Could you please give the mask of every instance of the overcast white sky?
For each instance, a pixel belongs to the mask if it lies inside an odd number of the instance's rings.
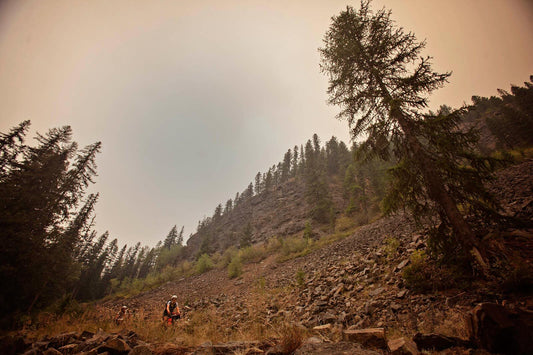
[[[187,235],[195,230],[198,220],[213,213],[214,208],[244,189],[257,173],[280,161],[287,149],[303,143],[315,132],[325,141],[334,135],[348,143],[348,125],[333,118],[338,108],[326,106],[327,79],[319,72],[318,48],[333,16],[349,4],[358,7],[358,1],[290,1],[219,0],[191,1],[22,0],[0,2],[0,131],[5,132],[26,118],[32,121],[32,135],[56,126],[72,125],[75,140],[84,145],[102,140],[104,149],[97,159],[99,176],[93,190],[101,193],[97,208],[97,230],[101,233],[107,230],[122,243],[140,242],[151,245],[164,238],[173,225],[184,226]],[[511,83],[521,85],[533,72],[533,3],[528,0],[398,0],[376,1],[373,8],[386,6],[400,25],[428,42],[425,53],[434,57],[434,67],[440,71],[453,71],[450,83],[433,96],[432,105],[445,104],[459,106],[473,95],[494,96],[497,88],[508,89]]]

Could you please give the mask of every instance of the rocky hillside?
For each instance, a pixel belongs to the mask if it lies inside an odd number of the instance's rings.
[[[408,215],[398,214],[363,226],[347,237],[327,243],[306,255],[282,262],[273,254],[260,262],[245,265],[244,273],[238,279],[230,279],[225,269],[216,269],[200,275],[169,281],[159,288],[125,299],[114,299],[96,304],[94,309],[51,329],[63,330],[43,337],[39,323],[16,335],[0,338],[0,353],[7,354],[163,354],[415,354],[420,353],[473,354],[503,353],[508,354],[528,354],[533,345],[530,335],[533,331],[533,299],[530,288],[523,293],[506,290],[488,281],[479,281],[469,288],[456,287],[418,292],[407,286],[403,271],[413,264],[412,254],[427,250],[427,236],[423,227],[417,226]],[[533,159],[500,171],[490,188],[501,203],[506,214],[533,222]],[[522,256],[526,276],[533,274],[533,229],[522,227],[501,232],[501,239],[507,248]],[[161,326],[162,307],[171,294],[177,294],[184,318],[171,328]],[[125,303],[131,311],[130,317],[118,326],[111,322],[117,310]]]
[[[306,187],[302,178],[294,177],[266,193],[255,195],[244,201],[236,207],[229,213],[222,215],[204,228],[201,233],[194,233],[187,242],[187,254],[192,257],[198,254],[202,244],[207,237],[209,252],[222,252],[230,246],[238,246],[247,224],[250,223],[252,234],[251,243],[265,242],[270,238],[276,236],[289,236],[303,231],[306,224],[310,219],[309,215],[310,207],[306,198]],[[329,192],[335,211],[342,211],[347,207],[342,195],[342,179],[338,176],[331,176],[329,180]],[[320,230],[314,231],[320,234]]]
[[[96,352],[127,353],[134,346],[142,346],[137,353],[194,354],[285,354],[295,352],[301,354],[374,354],[378,353],[413,354],[423,350],[454,348],[454,353],[468,353],[465,348],[483,348],[493,352],[526,354],[532,345],[529,335],[533,329],[533,298],[531,294],[506,291],[487,281],[480,281],[470,288],[452,287],[442,291],[432,290],[417,292],[408,288],[402,273],[413,261],[413,252],[427,249],[425,228],[416,226],[408,216],[402,214],[381,219],[358,229],[350,236],[328,243],[304,256],[283,262],[271,256],[258,263],[247,264],[243,274],[237,279],[229,279],[226,270],[212,270],[201,275],[174,280],[154,290],[126,299],[109,300],[96,306],[99,319],[110,319],[120,306],[126,304],[133,312],[132,317],[122,325],[132,329],[137,333],[99,333],[104,338]],[[491,188],[498,196],[507,214],[533,220],[533,160],[500,171]],[[171,294],[177,294],[184,316],[177,326],[171,342],[158,341],[163,328],[151,334],[147,329],[160,322],[163,305]],[[522,255],[525,269],[531,276],[533,268],[533,229],[508,229],[502,236],[504,244]],[[71,338],[71,349],[81,350],[87,340],[79,333]],[[107,350],[112,339],[121,346],[128,346],[118,352]],[[33,343],[34,354],[51,345]],[[189,334],[194,334],[197,343],[193,346],[186,339]],[[289,352],[291,338],[295,343]],[[61,353],[70,353],[64,347]],[[283,225],[290,226],[288,219]]]

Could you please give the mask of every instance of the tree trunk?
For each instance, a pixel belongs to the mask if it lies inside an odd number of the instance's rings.
[[[440,205],[449,221],[454,232],[457,236],[460,243],[469,251],[471,260],[477,263],[483,274],[487,275],[488,271],[488,266],[485,260],[485,256],[482,249],[477,241],[474,233],[457,208],[457,204],[446,190],[446,187],[433,162],[424,151],[413,130],[413,123],[407,118],[405,118],[402,112],[398,110],[391,113],[394,119],[396,119],[405,135],[409,147],[412,151],[414,156],[420,163],[419,165],[428,189],[429,197]]]

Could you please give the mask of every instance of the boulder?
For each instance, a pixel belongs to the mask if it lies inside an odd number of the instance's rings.
[[[73,354],[78,353],[79,344],[73,343],[61,347],[57,349],[63,354]]]
[[[467,328],[469,332],[471,340],[479,347],[487,350],[491,352],[506,354],[528,354],[533,348],[533,315],[533,311],[522,309],[510,309],[501,305],[493,303],[482,303],[475,307],[469,314],[467,318]]]
[[[330,330],[332,328],[332,324],[330,323],[326,324],[313,327],[313,330],[317,331]]]
[[[343,331],[343,340],[351,342],[355,342],[360,344],[365,347],[369,347],[383,349],[387,349],[387,341],[386,341],[384,328],[367,328],[369,329],[353,330],[347,330]]]
[[[388,341],[388,348],[391,355],[414,355],[419,354],[415,343],[402,337],[397,339],[391,340]]]
[[[104,343],[99,349],[99,353],[103,351],[106,351],[113,355],[117,355],[126,354],[130,351],[131,351],[131,347],[123,340],[117,337],[113,338],[112,338]]]
[[[76,332],[71,332],[67,333],[64,333],[56,336],[49,340],[49,347],[52,347],[58,349],[61,347],[74,342],[74,341],[78,339],[78,333]]]
[[[404,298],[407,293],[407,290],[405,289],[400,291],[399,291],[396,296],[396,297],[401,299]]]

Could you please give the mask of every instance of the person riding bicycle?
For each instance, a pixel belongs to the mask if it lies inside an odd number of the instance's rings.
[[[166,306],[163,314],[163,318],[167,320],[168,323],[172,323],[175,319],[180,319],[181,315],[177,301],[177,296],[173,295],[170,300],[166,303]]]
[[[115,323],[118,325],[125,321],[128,315],[128,307],[124,305],[125,306],[122,306],[120,311],[118,313],[115,318]]]

